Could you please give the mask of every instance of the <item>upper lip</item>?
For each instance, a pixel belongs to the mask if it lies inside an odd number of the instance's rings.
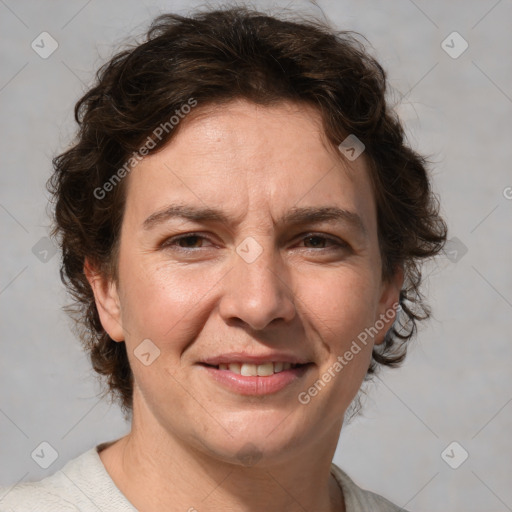
[[[268,352],[270,353],[256,355],[243,352],[232,352],[202,359],[200,363],[216,366],[220,364],[240,363],[259,364],[270,362],[288,362],[292,364],[306,364],[312,361],[294,355],[281,352]]]

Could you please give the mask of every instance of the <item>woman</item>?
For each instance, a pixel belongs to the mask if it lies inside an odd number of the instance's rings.
[[[418,321],[429,315],[419,293],[421,261],[439,253],[447,234],[421,157],[405,145],[402,128],[385,101],[386,73],[350,32],[334,32],[317,21],[280,19],[241,8],[198,13],[190,17],[164,15],[155,20],[145,42],[116,56],[99,71],[97,83],[76,105],[79,134],[74,146],[56,158],[50,188],[55,198],[55,232],[62,246],[62,278],[73,296],[82,339],[96,371],[107,378],[108,390],[132,419],[131,432],[123,438],[94,447],[42,482],[21,484],[2,494],[1,510],[89,510],[192,511],[237,510],[394,511],[400,508],[355,484],[332,460],[345,416],[363,381],[381,365],[396,366],[401,362]]]

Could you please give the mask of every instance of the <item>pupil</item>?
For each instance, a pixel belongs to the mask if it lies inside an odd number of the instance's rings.
[[[199,240],[199,237],[197,236],[190,236],[182,240],[182,242],[184,242],[187,247],[192,247],[196,245]]]
[[[322,240],[318,237],[314,236],[310,237],[308,237],[307,240],[315,247],[316,247],[322,244]],[[313,242],[310,241],[313,240]],[[316,242],[316,243],[314,242],[315,240]]]

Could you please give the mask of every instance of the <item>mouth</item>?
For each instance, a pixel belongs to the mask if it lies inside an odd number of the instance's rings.
[[[201,363],[198,365],[204,369],[211,380],[226,389],[239,395],[269,395],[277,393],[299,382],[314,365],[313,363],[302,363],[279,361],[272,361],[256,363],[240,361],[213,364]]]
[[[236,362],[232,363],[221,363],[217,365],[212,365],[206,364],[204,365],[219,370],[232,372],[232,373],[246,377],[267,377],[279,373],[300,367],[305,365],[299,363],[281,362],[265,362],[261,364],[257,364],[245,362]]]

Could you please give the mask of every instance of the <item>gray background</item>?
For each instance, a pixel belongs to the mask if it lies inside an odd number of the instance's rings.
[[[429,277],[425,287],[435,315],[415,340],[403,369],[384,372],[370,389],[364,413],[343,431],[335,460],[360,484],[413,511],[512,511],[512,429],[511,342],[512,286],[511,257],[512,191],[510,166],[512,131],[511,1],[331,1],[317,1],[335,27],[359,30],[367,36],[388,73],[399,113],[406,124],[410,143],[433,159],[434,185],[450,228],[448,252],[425,270]],[[113,45],[143,31],[150,19],[163,11],[183,12],[200,3],[177,1],[28,1],[0,0],[1,66],[0,70],[1,136],[0,198],[1,246],[0,485],[41,479],[96,443],[117,438],[129,430],[117,408],[97,398],[99,386],[61,308],[67,298],[58,278],[58,259],[44,243],[48,228],[46,181],[51,171],[50,159],[68,144],[74,130],[72,109],[99,65],[112,55]],[[30,454],[44,440],[58,451],[58,459],[46,470],[40,469]],[[470,456],[458,469],[452,469],[440,455],[452,441],[457,441]],[[50,33],[60,46],[44,60],[30,46],[43,30]],[[455,60],[440,45],[455,30],[469,43],[469,48]],[[256,9],[282,6],[322,15],[314,3],[298,2],[254,2]],[[447,451],[452,465],[460,460],[462,448]],[[461,48],[460,41],[448,39],[453,52]]]

